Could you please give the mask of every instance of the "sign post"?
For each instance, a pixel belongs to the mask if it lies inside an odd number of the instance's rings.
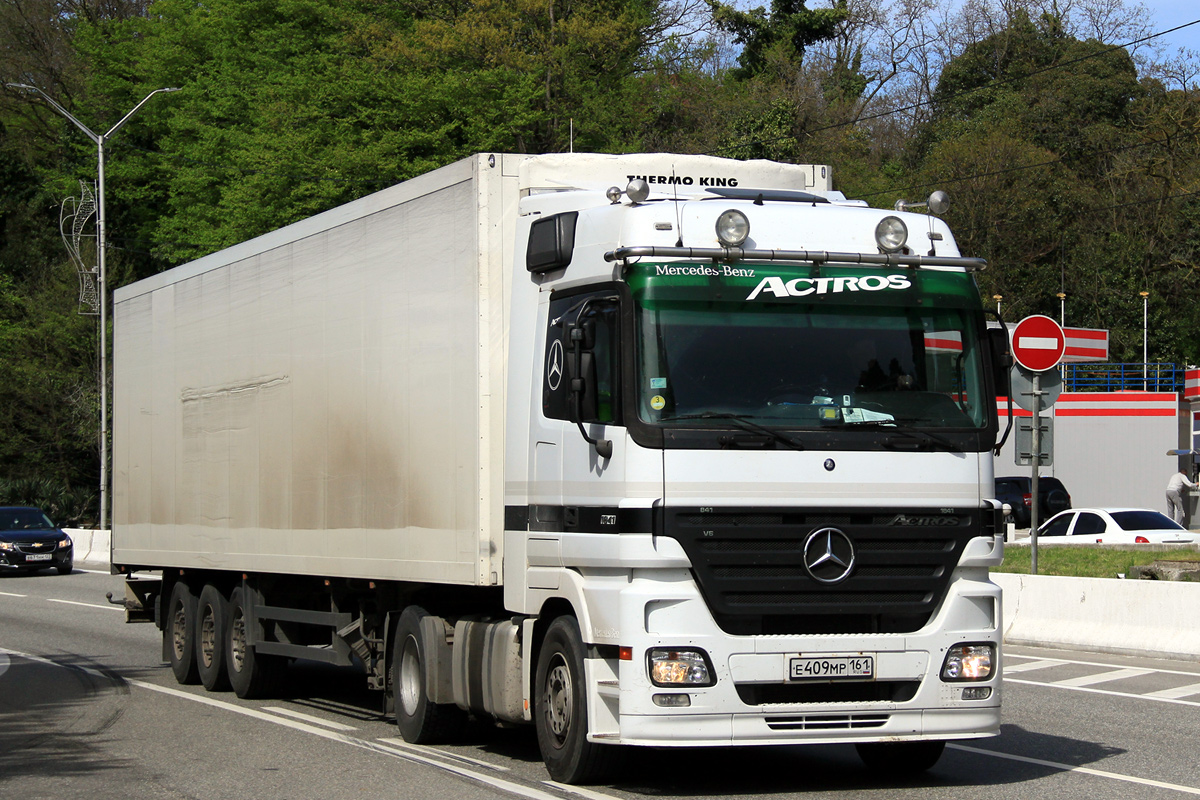
[[[1041,444],[1040,416],[1042,409],[1042,373],[1054,369],[1060,362],[1065,351],[1066,337],[1060,325],[1051,318],[1041,315],[1035,315],[1024,318],[1016,325],[1012,335],[1012,354],[1019,367],[1030,375],[1032,380],[1031,409],[1033,417],[1031,450],[1033,454],[1031,481],[1031,574],[1037,574],[1037,530],[1039,523],[1039,475]],[[1054,405],[1052,399],[1047,407]]]

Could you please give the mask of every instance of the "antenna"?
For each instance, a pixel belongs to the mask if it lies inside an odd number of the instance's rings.
[[[676,224],[678,235],[676,247],[683,247],[682,224],[682,218],[678,195],[678,181],[675,180],[676,176],[675,166],[672,164],[672,186],[675,203],[674,203],[676,218]]]

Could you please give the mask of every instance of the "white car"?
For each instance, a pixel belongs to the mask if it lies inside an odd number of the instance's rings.
[[[1200,542],[1200,535],[1187,530],[1162,513],[1148,509],[1126,508],[1075,508],[1058,513],[1038,529],[1038,540],[1050,544],[1086,544],[1091,543],[1114,544],[1184,544]]]

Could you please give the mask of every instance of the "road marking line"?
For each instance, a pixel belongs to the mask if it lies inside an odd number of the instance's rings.
[[[1066,687],[1081,687],[1149,674],[1154,670],[1135,668],[1127,668],[1052,682],[1052,685]]]
[[[66,604],[102,609],[120,611],[125,611],[124,607],[111,605],[105,605],[58,599],[51,598],[47,598],[47,602]]]
[[[348,731],[358,730],[356,727],[323,719],[282,707],[263,707],[263,710],[324,726],[333,730]]]
[[[21,598],[28,597],[28,595],[22,594],[13,593],[5,592],[0,592],[0,595]]]
[[[607,794],[583,787],[564,784],[552,781],[543,781],[544,785],[550,786],[566,793],[575,795],[592,800],[615,800],[616,796]]]
[[[1171,689],[1162,690],[1148,693],[1144,696],[1169,699],[1175,699],[1184,697],[1195,694],[1200,694],[1200,683],[1196,683]]]
[[[96,669],[72,664],[63,664],[50,659],[18,651],[0,648],[0,654],[17,657],[43,664],[60,668],[80,671],[95,677],[110,679],[111,680],[110,676]]]
[[[1172,790],[1193,795],[1200,795],[1200,788],[1169,783],[1090,768],[1011,754],[958,744],[949,744],[948,747],[958,750],[1052,768],[1063,771],[1081,773],[1113,780]]]
[[[1064,689],[1071,691],[1086,692],[1133,699],[1141,699],[1187,706],[1200,707],[1200,702],[1177,699],[1152,693],[1140,694],[1107,690],[1083,686],[1066,686],[1049,682],[1041,682],[1016,679],[1006,679],[1006,682],[1025,685]]]
[[[450,753],[434,749],[434,752],[449,759],[471,764],[493,770],[507,772],[512,770],[507,767],[455,753]],[[402,739],[394,737],[382,737],[377,740],[386,744],[391,747],[395,747],[402,750],[419,753],[429,753],[429,749],[408,743]]]
[[[213,698],[139,680],[128,680],[130,685],[240,714],[373,752],[428,766],[531,800],[561,800],[560,796],[479,772],[416,752],[403,751],[384,745],[264,712],[258,709],[240,706]],[[430,754],[445,755],[439,751],[430,749]]]
[[[1053,659],[1060,664],[1069,664],[1101,667],[1111,669],[1118,669],[1124,667],[1121,665],[1107,663],[1065,659]],[[1200,673],[1193,671],[1170,670],[1164,669],[1154,669],[1155,672],[1166,674],[1174,674],[1195,677],[1200,677]],[[1036,658],[1033,656],[1023,656],[1015,654],[1006,654],[1006,657],[1027,658]]]
[[[1065,662],[1054,660],[1038,660],[1025,663],[1010,665],[1006,663],[1003,666],[1003,673],[1008,674],[1040,669],[1062,665]]]

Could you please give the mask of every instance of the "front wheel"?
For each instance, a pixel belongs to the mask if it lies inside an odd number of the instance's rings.
[[[869,767],[890,776],[910,775],[925,771],[933,767],[942,755],[946,743],[942,741],[914,741],[912,742],[881,742],[856,744],[857,751],[862,761]]]
[[[547,769],[554,780],[569,784],[598,782],[613,769],[618,752],[617,746],[598,744],[587,740],[588,720],[584,658],[584,647],[577,620],[569,615],[554,620],[548,629],[539,654],[535,678],[535,712],[534,719],[540,751]]]

